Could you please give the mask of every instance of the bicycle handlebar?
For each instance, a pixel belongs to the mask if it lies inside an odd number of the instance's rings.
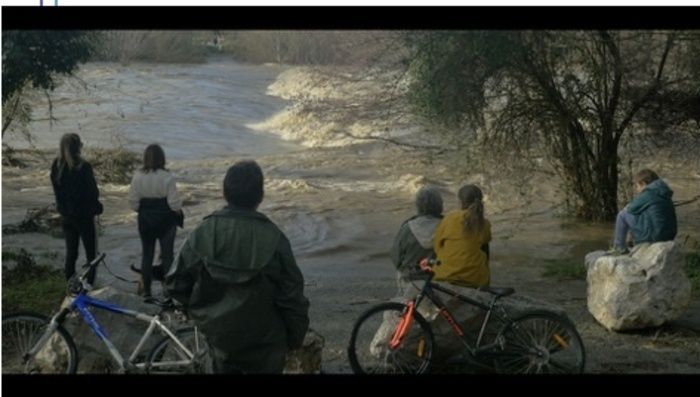
[[[432,273],[434,272],[432,268],[433,266],[437,266],[441,265],[441,261],[436,258],[424,258],[419,262],[419,266],[422,271],[428,273]]]
[[[96,258],[91,261],[93,262],[87,263],[82,267],[92,267],[103,261],[102,260],[108,255],[103,252]]]
[[[106,258],[106,253],[101,253],[100,255],[91,262],[82,266],[84,267],[82,268],[86,269],[83,273],[79,278],[82,281],[86,278],[88,273],[102,261]]]

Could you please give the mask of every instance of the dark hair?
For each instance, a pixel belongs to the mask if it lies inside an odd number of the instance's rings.
[[[485,224],[483,200],[483,192],[475,185],[465,185],[459,190],[458,195],[461,204],[461,208],[469,211],[469,215],[465,218],[464,231],[479,232],[483,229]]]
[[[432,186],[424,186],[416,193],[415,204],[417,209],[418,215],[430,215],[438,217],[442,214],[443,208],[443,201],[440,193],[438,189]]]
[[[224,196],[229,204],[250,209],[255,209],[262,201],[264,193],[263,186],[264,180],[262,170],[256,162],[251,160],[244,160],[236,163],[228,169],[223,184]]]
[[[57,164],[56,183],[60,184],[62,174],[65,168],[72,170],[81,164],[81,153],[82,143],[78,134],[72,133],[66,133],[61,138],[59,146],[59,152],[57,158]]]
[[[163,150],[160,145],[156,144],[151,144],[144,150],[143,165],[142,169],[144,172],[155,171],[161,169],[165,170],[165,155]]]
[[[642,169],[635,174],[634,178],[634,182],[638,182],[636,183],[642,182],[647,185],[658,179],[659,179],[658,175],[653,171],[649,169]]]

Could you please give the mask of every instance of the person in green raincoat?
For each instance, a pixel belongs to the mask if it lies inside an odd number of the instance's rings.
[[[255,161],[241,161],[229,168],[223,183],[224,196],[229,205],[206,217],[187,238],[165,280],[165,287],[170,296],[184,305],[190,316],[207,338],[212,355],[214,372],[219,373],[280,373],[284,370],[286,352],[301,346],[308,328],[309,320],[308,314],[309,302],[303,293],[304,281],[303,276],[295,261],[289,240],[277,226],[263,214],[256,211],[264,196],[262,171]]]

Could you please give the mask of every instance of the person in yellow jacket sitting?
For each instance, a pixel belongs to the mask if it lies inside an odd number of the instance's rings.
[[[446,215],[437,227],[433,241],[434,250],[442,265],[434,267],[435,281],[444,281],[463,286],[472,287],[488,286],[490,282],[489,259],[489,243],[491,239],[491,223],[484,217],[483,192],[475,185],[465,185],[457,192],[462,208]]]

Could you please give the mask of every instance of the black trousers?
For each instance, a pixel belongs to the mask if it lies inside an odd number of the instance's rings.
[[[68,217],[62,216],[62,227],[66,244],[66,254],[64,266],[65,268],[65,276],[68,281],[75,273],[75,265],[79,255],[79,242],[82,240],[88,263],[96,258],[97,240],[95,222],[95,217],[81,218]],[[90,284],[94,284],[97,269],[93,269],[87,276],[87,280]]]
[[[155,252],[155,247],[156,241],[159,241],[160,247],[160,255],[162,263],[163,275],[167,274],[174,259],[174,243],[176,235],[176,227],[173,223],[172,227],[167,228],[160,234],[154,231],[146,230],[148,228],[139,228],[139,232],[142,244],[142,251],[143,253],[141,267],[142,277],[145,295],[151,296],[151,287],[153,276],[153,264]]]

